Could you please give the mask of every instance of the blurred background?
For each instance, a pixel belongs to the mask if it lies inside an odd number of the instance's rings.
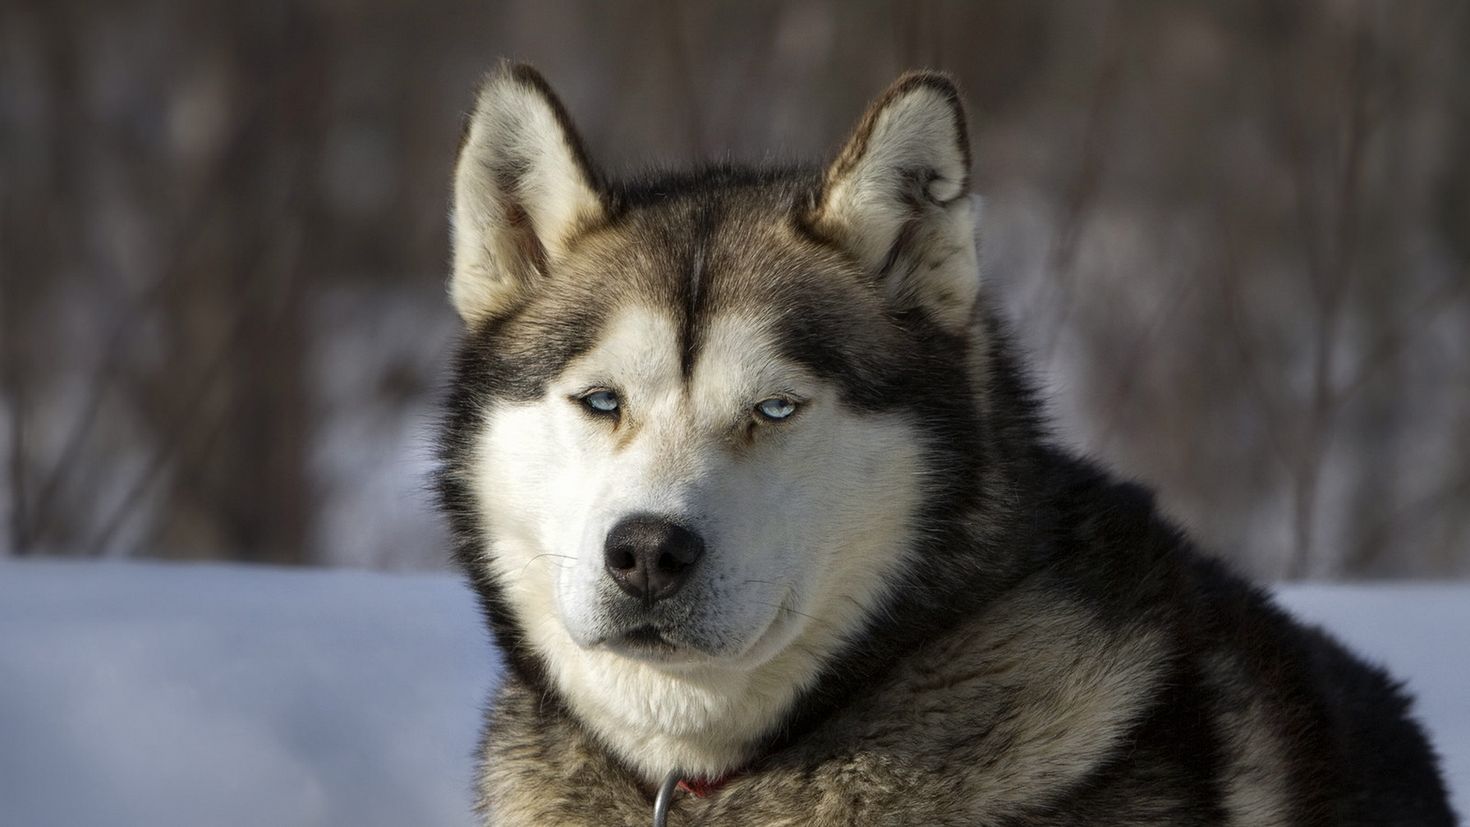
[[[819,159],[840,141],[870,99],[905,67],[932,66],[952,72],[969,97],[977,190],[986,196],[985,287],[1006,310],[1047,389],[1061,439],[1161,489],[1161,502],[1209,547],[1264,579],[1467,578],[1470,560],[1470,4],[1459,2],[1189,2],[586,2],[533,0],[469,3],[346,0],[81,3],[5,0],[0,18],[0,555],[229,560],[402,569],[445,567],[448,546],[427,490],[434,410],[458,324],[445,297],[447,188],[462,117],[480,75],[502,55],[535,63],[560,91],[597,160],[614,171],[702,159]]]

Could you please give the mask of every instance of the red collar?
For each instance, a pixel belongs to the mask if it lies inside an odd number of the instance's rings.
[[[742,773],[736,772],[731,772],[714,779],[681,779],[677,785],[679,789],[698,798],[705,798],[717,792]]]
[[[676,776],[672,773],[662,781],[653,800],[653,827],[665,827],[668,814],[673,803],[675,791],[680,789],[697,798],[703,798],[717,792],[739,773],[728,773],[716,779],[681,779],[675,780]]]

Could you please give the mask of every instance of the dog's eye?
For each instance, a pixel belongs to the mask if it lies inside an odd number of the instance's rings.
[[[580,396],[579,400],[586,409],[595,414],[602,415],[616,415],[620,407],[620,400],[615,392],[603,389],[588,392]]]
[[[797,409],[797,403],[792,400],[780,397],[774,397],[759,402],[755,407],[755,412],[765,420],[777,422],[785,420],[791,417]]]

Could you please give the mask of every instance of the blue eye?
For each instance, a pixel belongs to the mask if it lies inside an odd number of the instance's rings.
[[[759,402],[755,407],[755,412],[768,421],[782,421],[791,417],[797,409],[797,403],[789,399],[778,397],[774,397]]]
[[[618,413],[620,403],[616,393],[609,390],[598,390],[587,393],[580,397],[581,403],[589,410],[595,413],[605,415]]]

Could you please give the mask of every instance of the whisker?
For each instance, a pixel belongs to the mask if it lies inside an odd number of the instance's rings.
[[[522,573],[532,564],[543,558],[554,558],[562,560],[569,560],[575,563],[575,558],[571,556],[546,552],[535,555],[521,568]],[[561,563],[552,563],[565,570],[571,567]]]
[[[808,613],[803,612],[782,604],[775,604],[764,601],[757,601],[750,601],[761,605],[792,613],[834,630],[841,631],[836,625]]]

